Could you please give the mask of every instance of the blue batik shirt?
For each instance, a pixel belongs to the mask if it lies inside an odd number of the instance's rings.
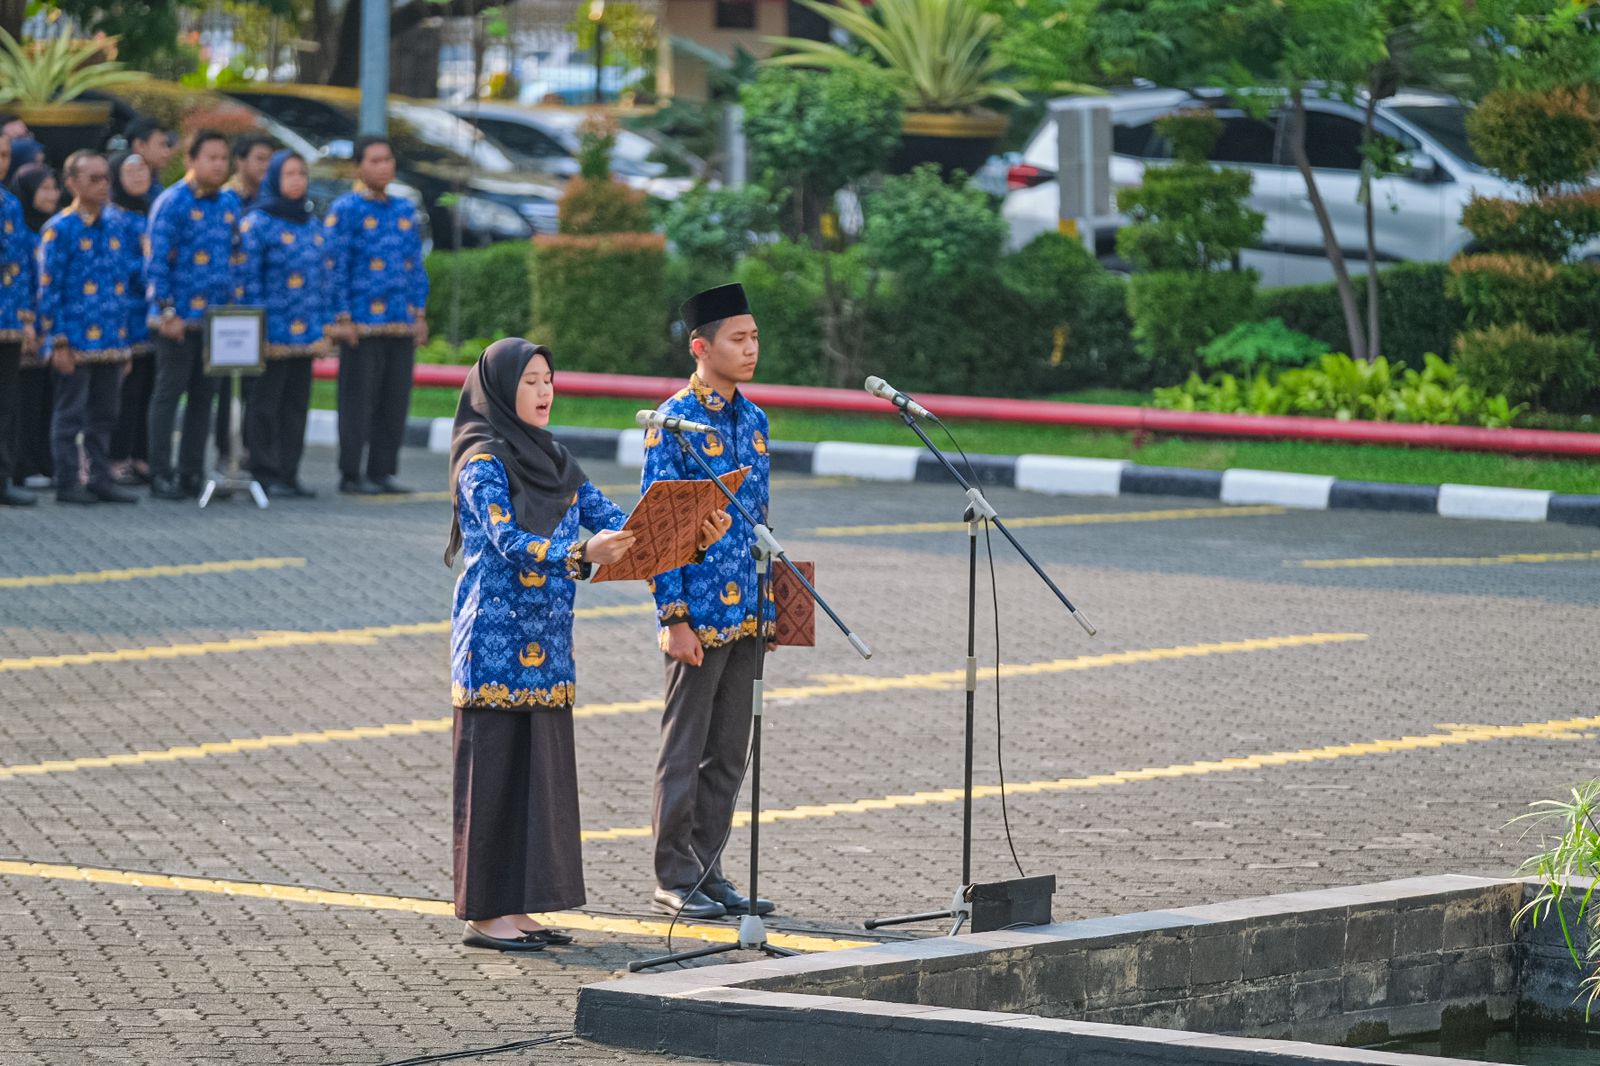
[[[325,221],[330,241],[332,311],[336,319],[354,322],[358,336],[409,334],[424,313],[430,284],[424,267],[420,224],[413,204],[398,196],[380,196],[366,189],[359,188],[336,199]]]
[[[148,215],[135,211],[121,208],[117,217],[121,230],[119,240],[127,257],[127,322],[129,347],[136,354],[150,350],[151,344],[145,297],[146,281],[143,247],[148,225]]]
[[[770,637],[775,631],[775,614],[770,587],[758,621],[755,608],[758,598],[757,569],[751,550],[755,543],[754,530],[735,512],[732,528],[705,553],[704,560],[657,576],[652,583],[661,641],[665,644],[665,627],[681,622],[689,623],[704,647],[712,648],[761,633]],[[719,476],[749,465],[750,469],[737,497],[763,524],[768,520],[770,467],[768,452],[768,419],[763,411],[737,391],[730,401],[692,375],[690,385],[659,406],[662,413],[714,426],[715,433],[684,435]],[[705,478],[700,466],[683,453],[675,436],[653,427],[646,433],[642,489],[659,480],[696,480]]]
[[[154,202],[149,219],[146,254],[147,312],[152,326],[158,323],[164,307],[172,307],[190,328],[199,328],[208,308],[229,305],[232,297],[232,271],[237,253],[237,227],[242,214],[237,195],[226,187],[202,196],[188,177],[163,192]]]
[[[23,338],[23,328],[33,323],[36,298],[33,260],[36,244],[32,233],[25,224],[21,202],[7,190],[0,186],[0,342],[20,342]]]
[[[465,568],[456,585],[452,618],[452,699],[456,707],[505,709],[570,707],[576,699],[572,641],[575,581],[587,576],[587,566],[579,560],[583,527],[593,531],[619,529],[627,516],[587,480],[575,494],[566,514],[547,538],[531,534],[517,525],[504,466],[495,456],[485,453],[470,457],[459,474],[457,510]]]
[[[123,242],[124,229],[119,208],[108,204],[91,224],[72,208],[64,209],[48,221],[41,230],[38,258],[38,327],[47,358],[57,345],[69,345],[81,363],[117,362],[128,358],[129,256]]]
[[[270,359],[324,355],[323,330],[330,323],[327,265],[328,250],[324,226],[315,216],[297,224],[262,210],[251,210],[240,225],[241,262],[236,272],[235,300],[244,305],[265,307],[266,339],[265,356]]]

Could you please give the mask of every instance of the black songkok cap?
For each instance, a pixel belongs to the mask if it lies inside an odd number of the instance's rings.
[[[740,315],[752,314],[743,285],[733,283],[706,290],[690,298],[681,306],[681,316],[686,329],[691,332],[709,323]]]

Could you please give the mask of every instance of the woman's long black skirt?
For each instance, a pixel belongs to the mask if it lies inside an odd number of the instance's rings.
[[[458,708],[454,711],[453,845],[456,916],[466,920],[483,920],[512,914],[549,912],[578,907],[585,903],[572,709],[518,711]]]

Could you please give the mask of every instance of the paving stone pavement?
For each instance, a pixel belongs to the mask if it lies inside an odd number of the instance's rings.
[[[375,502],[341,499],[313,475],[322,497],[257,512],[240,499],[214,505],[0,511],[0,948],[0,1063],[379,1063],[568,1031],[578,988],[661,948],[657,936],[583,931],[578,947],[519,959],[461,948],[453,919],[359,905],[296,902],[20,873],[6,862],[164,874],[433,900],[450,896],[446,617],[452,578],[441,562],[449,510],[441,497]],[[1071,918],[1436,872],[1507,874],[1531,847],[1502,826],[1528,803],[1600,773],[1600,530],[1366,513],[1239,510],[1159,498],[1068,499],[996,489],[992,500],[1101,632],[1086,637],[998,536],[993,537],[1003,656],[1005,814],[1023,868],[1057,875],[1056,917]],[[966,542],[960,528],[839,530],[843,526],[949,523],[965,501],[946,485],[880,485],[779,475],[772,516],[793,557],[818,561],[820,588],[876,652],[863,663],[821,618],[816,649],[785,649],[770,660],[764,803],[796,816],[763,827],[762,892],[781,902],[779,928],[860,938],[863,917],[944,906],[959,877],[960,803],[903,796],[960,786]],[[580,607],[624,608],[578,622],[580,715],[577,728],[590,915],[648,918],[650,788],[662,671],[643,588],[617,583],[581,588]],[[294,741],[96,766],[75,759],[393,723],[420,723],[387,736]],[[8,578],[252,559],[282,560],[268,568],[21,586]],[[998,799],[977,801],[975,875],[992,880],[1015,872]],[[637,1063],[661,1061],[570,1041],[481,1061]],[[993,673],[979,689],[977,781],[997,781]],[[444,484],[443,457],[407,452],[405,478],[432,490]],[[630,503],[637,472],[594,462],[593,480]],[[995,608],[985,586],[979,596],[981,663],[993,667]],[[1463,727],[1593,719],[1509,736]],[[1319,570],[1303,561],[1387,558],[1384,564]],[[745,878],[747,832],[733,833],[731,870]],[[825,806],[893,796],[881,809],[834,811]],[[1473,565],[1395,564],[1396,557],[1470,559]],[[1216,761],[1317,749],[1305,759]],[[1447,741],[1336,747],[1437,734]],[[328,452],[313,448],[309,469],[331,470]],[[1176,775],[1126,773],[1174,765]]]

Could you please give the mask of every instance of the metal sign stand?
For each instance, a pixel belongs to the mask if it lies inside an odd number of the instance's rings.
[[[263,486],[252,477],[241,476],[239,462],[242,453],[243,407],[243,376],[262,373],[262,349],[265,337],[265,313],[263,308],[230,306],[207,311],[204,326],[202,357],[204,373],[230,380],[229,399],[230,425],[228,455],[222,469],[214,468],[199,497],[198,506],[203,509],[215,498],[228,498],[236,491],[247,490],[259,509],[268,508],[269,500]]]
[[[269,507],[269,499],[262,485],[252,477],[240,477],[239,457],[242,453],[242,373],[236,370],[226,376],[231,380],[229,449],[225,467],[212,471],[199,497],[199,507],[203,509],[215,498],[225,499],[231,497],[234,491],[247,490],[259,509]]]

